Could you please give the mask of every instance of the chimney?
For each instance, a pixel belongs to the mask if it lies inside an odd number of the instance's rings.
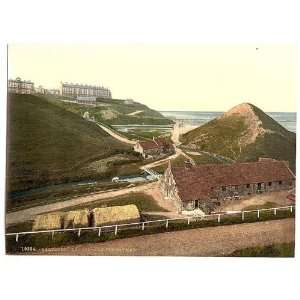
[[[184,163],[185,165],[185,169],[191,169],[193,166],[192,162],[190,160],[186,160]]]
[[[271,158],[265,157],[259,157],[258,161],[261,162],[273,162],[277,160]]]

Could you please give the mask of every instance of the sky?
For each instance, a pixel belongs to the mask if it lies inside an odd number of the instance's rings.
[[[131,98],[157,110],[190,111],[225,111],[242,102],[249,102],[266,111],[296,111],[296,84],[297,50],[295,45],[291,44],[9,44],[8,49],[8,78],[20,77],[34,82],[36,86],[41,85],[47,88],[59,88],[60,82],[68,82],[101,85],[111,89],[113,98],[120,99]]]

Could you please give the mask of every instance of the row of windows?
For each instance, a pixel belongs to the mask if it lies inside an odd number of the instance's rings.
[[[222,186],[222,191],[226,191],[227,187],[226,186]],[[271,187],[273,183],[272,182],[268,182],[267,184],[270,188]],[[263,183],[258,183],[258,188],[261,188]],[[246,188],[250,188],[250,184],[246,184]],[[238,190],[238,187],[240,186],[234,186],[234,189],[237,190]],[[278,184],[281,185],[282,185],[282,181],[278,181]],[[292,184],[292,182],[289,182],[290,187]]]
[[[33,89],[33,84],[31,84],[21,83],[9,82],[9,88],[22,88]]]
[[[82,94],[86,95],[103,96],[110,96],[110,91],[102,90],[96,90],[80,89],[68,88],[64,88],[63,91],[63,93],[72,94]]]

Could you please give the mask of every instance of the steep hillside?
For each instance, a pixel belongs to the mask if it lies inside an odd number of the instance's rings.
[[[53,104],[38,96],[26,95],[9,95],[8,102],[8,132],[7,151],[8,157],[7,161],[8,191],[12,191],[23,190],[47,184],[85,178],[88,178],[94,174],[85,171],[86,164],[118,153],[129,151],[128,146],[119,142],[111,137],[96,125],[71,112],[65,110]]]
[[[134,101],[134,102],[128,104],[125,100],[111,99],[102,99],[98,98],[96,107],[74,104],[75,103],[64,102],[59,98],[48,96],[44,96],[45,99],[58,106],[67,110],[78,114],[82,116],[87,110],[91,116],[95,117],[95,120],[101,122],[106,123],[112,125],[135,124],[156,125],[163,125],[172,124],[173,122],[165,117],[157,111],[151,109],[145,105]]]
[[[181,138],[182,144],[192,149],[198,149],[222,155],[238,161],[250,161],[257,160],[258,157],[269,157],[277,159],[288,160],[292,169],[295,170],[296,137],[295,133],[290,132],[258,108],[251,104],[247,103],[243,103],[233,108],[219,117],[183,135]]]

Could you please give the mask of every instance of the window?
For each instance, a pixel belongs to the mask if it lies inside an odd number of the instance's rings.
[[[272,182],[270,182],[269,181],[268,186],[272,186]]]
[[[235,190],[237,191],[238,190],[238,186],[235,186]]]
[[[250,188],[250,184],[247,184],[246,187],[249,188]]]
[[[279,183],[280,186],[282,183],[282,181],[277,182]]]
[[[222,191],[226,191],[226,187],[224,186],[222,186]]]

